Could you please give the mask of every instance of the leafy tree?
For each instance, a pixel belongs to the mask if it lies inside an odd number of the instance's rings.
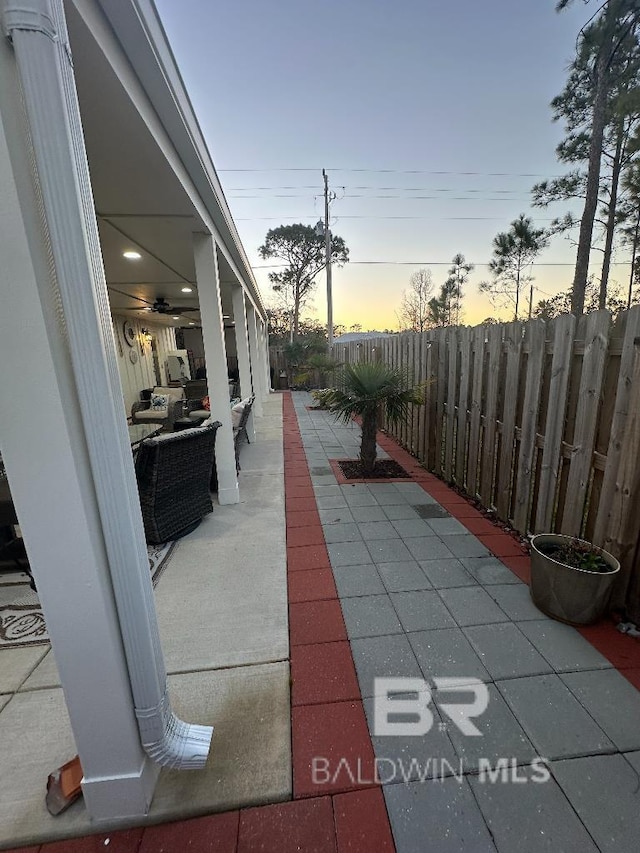
[[[488,293],[493,303],[503,307],[509,304],[514,305],[514,318],[518,319],[521,290],[526,284],[533,282],[533,277],[527,271],[537,256],[548,243],[548,237],[545,229],[535,229],[531,219],[523,214],[514,220],[509,231],[497,234],[493,241],[493,256],[489,266],[493,280],[481,282],[479,286],[480,291]]]
[[[293,341],[292,313],[285,309],[272,307],[267,309],[269,324],[269,334],[270,344],[282,346]],[[321,349],[326,349],[327,343],[327,328],[314,318],[306,317],[299,320],[298,331],[298,340],[305,345],[312,344],[319,345]]]
[[[438,296],[431,299],[428,304],[428,327],[442,327],[451,325],[452,304],[455,294],[452,282],[449,278],[441,287]]]
[[[381,362],[363,362],[352,365],[346,365],[343,369],[337,388],[326,391],[322,396],[322,404],[335,414],[337,419],[349,424],[354,416],[362,418],[360,460],[364,476],[371,476],[374,472],[376,457],[376,434],[379,417],[384,413],[390,423],[396,423],[406,418],[409,413],[409,406],[422,404],[423,398],[421,389],[414,385],[406,372],[398,369],[394,369]]]
[[[403,291],[401,305],[398,315],[400,328],[407,331],[424,332],[429,326],[429,296],[433,290],[433,284],[431,271],[427,269],[420,269],[413,273],[410,278],[408,291]]]
[[[325,242],[324,236],[316,233],[314,227],[301,224],[281,225],[267,232],[264,244],[257,250],[263,259],[277,258],[285,262],[286,268],[279,272],[271,272],[269,276],[274,292],[278,294],[283,308],[292,312],[294,340],[298,337],[299,329],[300,311],[307,302],[313,291],[316,275],[326,267]],[[342,237],[331,235],[331,263],[339,266],[348,262],[349,251]]]
[[[640,48],[635,33],[630,32],[624,37],[612,61],[610,73],[611,84],[607,93],[605,126],[603,134],[598,199],[599,208],[594,219],[603,229],[604,235],[603,257],[599,300],[602,308],[605,304],[616,227],[619,221],[617,209],[619,199],[620,177],[633,156],[630,143],[639,121],[638,87],[640,83]],[[579,163],[580,167],[563,176],[536,184],[532,189],[534,206],[545,207],[560,200],[577,199],[586,201],[587,173],[584,167],[588,163],[590,148],[590,131],[595,80],[591,71],[600,42],[598,28],[597,23],[591,28],[586,28],[563,91],[551,103],[554,121],[563,120],[567,134],[556,150],[559,161],[569,163]],[[563,233],[579,224],[570,214],[555,220],[550,229],[551,233]]]
[[[452,260],[452,265],[449,270],[449,277],[445,284],[446,292],[452,294],[452,298],[449,301],[449,321],[459,325],[460,321],[461,304],[462,296],[462,287],[468,281],[469,275],[474,270],[474,265],[465,261],[465,257],[461,253],[457,253]]]
[[[640,19],[640,10],[637,0],[605,0],[593,22],[583,28],[579,36],[578,49],[590,51],[592,56],[589,66],[593,83],[590,104],[589,143],[584,207],[581,221],[572,294],[572,310],[577,316],[583,313],[593,230],[597,208],[604,135],[607,122],[607,103],[614,76],[613,63],[624,40],[637,29]],[[557,7],[559,11],[570,5],[574,0],[559,0]]]
[[[560,292],[554,296],[539,301],[533,311],[533,316],[539,319],[550,320],[562,314],[571,313],[571,289]],[[600,288],[593,275],[590,274],[585,292],[585,314],[602,308],[599,303],[600,293]],[[619,287],[610,288],[605,306],[609,310],[614,314],[626,307],[625,302],[622,298]]]

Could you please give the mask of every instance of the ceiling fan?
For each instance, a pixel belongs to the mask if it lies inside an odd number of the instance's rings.
[[[126,308],[122,310],[137,311],[144,310],[164,315],[171,314],[181,314],[189,312],[199,312],[199,306],[189,306],[173,305],[163,297],[157,297],[153,303],[136,296],[131,297],[137,299],[141,302],[144,302],[147,307],[131,308]]]

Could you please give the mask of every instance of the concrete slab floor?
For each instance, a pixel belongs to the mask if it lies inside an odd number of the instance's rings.
[[[232,506],[217,506],[193,533],[179,541],[156,589],[156,604],[174,711],[187,720],[215,726],[212,750],[205,770],[194,773],[162,771],[148,818],[139,825],[288,799],[291,795],[290,704],[282,431],[282,397],[273,394],[264,405],[265,417],[255,419],[257,442],[240,446],[240,503]],[[48,645],[0,650],[0,848],[95,832],[81,800],[55,819],[45,809],[44,796],[47,775],[76,753],[54,657]]]

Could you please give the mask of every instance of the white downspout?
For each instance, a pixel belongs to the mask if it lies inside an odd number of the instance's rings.
[[[133,698],[142,744],[148,756],[161,765],[178,769],[197,769],[203,767],[208,756],[213,728],[184,723],[173,714],[168,697],[166,671],[161,648],[141,516],[120,385],[106,285],[62,0],[4,0],[2,22],[5,33],[12,41],[22,89],[50,249],[86,439]],[[38,285],[50,287],[49,280]]]

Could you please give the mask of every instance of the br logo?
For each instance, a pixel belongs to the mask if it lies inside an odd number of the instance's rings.
[[[465,736],[481,736],[482,732],[471,721],[485,712],[489,702],[488,686],[476,678],[446,677],[433,678],[435,697],[426,681],[419,678],[374,678],[374,736],[423,736],[432,728],[434,716],[430,706],[432,702]],[[465,701],[446,701],[448,695],[456,693],[456,698],[465,695]]]

